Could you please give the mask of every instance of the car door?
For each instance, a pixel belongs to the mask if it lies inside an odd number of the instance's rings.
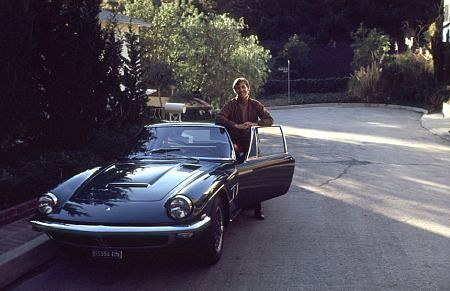
[[[287,151],[287,147],[284,135],[281,126],[272,126],[270,127],[253,127],[251,131],[251,143],[246,157],[243,163],[237,165],[238,175],[239,191],[237,200],[239,207],[244,207],[285,194],[289,189],[293,176],[295,165],[295,160]]]

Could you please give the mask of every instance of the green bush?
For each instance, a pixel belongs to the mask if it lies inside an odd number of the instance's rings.
[[[380,90],[383,94],[389,98],[390,102],[398,103],[423,104],[427,103],[427,100],[430,89],[435,86],[435,83],[433,73],[432,60],[425,59],[423,55],[417,54],[410,52],[406,52],[406,53],[395,55],[390,61],[385,64],[382,74],[382,82]]]
[[[450,103],[450,93],[449,88],[446,87],[448,86],[439,86],[430,90],[426,96],[427,100],[427,104],[431,111],[434,112],[440,112],[442,109],[442,104],[446,101],[449,105]]]
[[[298,93],[319,93],[336,92],[340,92],[345,91],[347,82],[349,79],[349,77],[343,77],[339,78],[334,78],[312,79],[296,79],[290,81],[290,91]],[[264,90],[264,94],[267,95],[278,94],[283,92],[287,92],[288,82],[287,80],[271,80],[266,83]]]
[[[390,49],[390,36],[377,31],[376,29],[370,29],[366,27],[361,23],[360,26],[356,31],[351,34],[353,41],[352,48],[353,46],[354,54],[352,63],[352,67],[356,70],[362,67],[367,67],[373,62],[381,62]]]
[[[3,191],[0,191],[0,209],[6,208],[13,205],[35,198],[45,191],[77,173],[81,171],[92,167],[101,163],[100,159],[89,151],[60,151],[56,152],[44,152],[32,159],[20,162],[13,166],[0,168],[0,187]]]
[[[0,210],[37,197],[45,191],[55,186],[59,183],[75,174],[90,168],[101,165],[108,161],[110,161],[121,154],[141,128],[140,126],[132,126],[119,131],[102,128],[93,130],[88,137],[88,141],[83,148],[79,148],[70,150],[53,150],[38,148],[32,148],[30,144],[28,148],[14,154],[17,157],[21,157],[13,162],[3,163],[0,166],[0,203]],[[7,152],[3,155],[7,156]]]
[[[266,106],[282,106],[291,104],[307,104],[330,103],[343,103],[356,102],[355,98],[351,96],[345,92],[339,92],[317,93],[302,93],[304,94],[294,92],[290,95],[290,99],[288,103],[287,93],[276,94],[272,95],[266,95],[258,99]]]
[[[130,126],[120,131],[104,128],[94,129],[91,133],[89,137],[86,149],[94,154],[99,156],[103,159],[108,160],[115,158],[122,154],[124,150],[128,145],[134,136],[136,136],[141,128],[140,126]]]
[[[348,91],[350,95],[354,96],[359,97],[361,101],[366,102],[373,102],[377,101],[379,93],[378,89],[379,85],[381,68],[379,62],[374,60],[365,67],[361,67],[360,69],[355,71],[352,75],[348,83]]]

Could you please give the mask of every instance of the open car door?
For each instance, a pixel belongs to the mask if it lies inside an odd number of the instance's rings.
[[[244,207],[285,194],[288,190],[292,181],[295,164],[295,160],[288,152],[285,138],[281,126],[273,126],[269,127],[252,127],[251,132],[250,147],[244,162],[237,166],[238,172],[239,194],[238,192],[237,202],[240,207]]]

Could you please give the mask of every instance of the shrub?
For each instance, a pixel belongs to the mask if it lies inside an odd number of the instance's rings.
[[[374,61],[379,63],[390,50],[390,36],[377,31],[376,29],[370,29],[366,27],[361,23],[360,26],[356,31],[351,34],[353,42],[352,46],[354,50],[354,54],[352,63],[352,67],[356,70],[359,68],[368,66]]]
[[[94,129],[90,135],[86,148],[94,154],[99,156],[106,160],[109,160],[117,157],[123,153],[123,151],[128,145],[131,141],[133,137],[137,135],[141,128],[140,126],[131,126],[122,129],[122,131],[113,130],[104,128]]]
[[[385,96],[389,96],[391,102],[399,103],[427,103],[427,95],[429,94],[430,88],[434,86],[435,80],[434,82],[432,60],[427,60],[423,55],[410,52],[406,52],[406,53],[395,55],[392,60],[386,63],[382,75],[382,85],[380,89]]]
[[[350,96],[345,92],[339,92],[317,93],[304,93],[302,94],[294,92],[290,97],[290,100],[289,104],[307,104],[330,103],[344,103],[355,102],[354,97]],[[279,106],[288,105],[287,93],[281,93],[283,94],[266,95],[258,99],[266,106]]]
[[[92,167],[101,165],[120,155],[140,129],[140,126],[132,126],[127,128],[122,128],[122,132],[102,128],[96,129],[91,132],[88,137],[89,142],[82,148],[77,148],[70,150],[55,150],[39,148],[31,148],[16,153],[15,156],[21,153],[20,160],[15,160],[14,163],[1,163],[0,169],[0,209],[2,209],[37,197],[44,191],[45,191],[77,173]]]
[[[99,158],[87,151],[59,151],[57,152],[45,152],[41,154],[33,159],[22,161],[13,166],[0,168],[0,186],[2,190],[0,193],[0,209],[38,197],[41,193],[56,185],[65,179],[77,173],[100,163]]]
[[[438,112],[442,110],[442,104],[446,101],[449,105],[450,103],[450,93],[449,89],[445,86],[439,86],[431,90],[430,89],[428,94],[426,94],[427,98],[427,104],[429,107],[431,111]]]
[[[350,77],[342,77],[340,78],[335,78],[313,79],[296,79],[290,81],[290,88],[291,92],[304,93],[320,93],[337,92],[341,92],[346,90],[346,85]],[[287,87],[288,85],[287,80],[271,80],[266,83],[264,90],[265,95],[278,94],[283,92],[287,92]]]
[[[355,71],[350,78],[348,85],[348,91],[350,95],[358,97],[364,102],[371,102],[376,101],[379,94],[378,90],[379,86],[381,68],[379,62],[374,60],[365,67],[361,67],[360,69]]]

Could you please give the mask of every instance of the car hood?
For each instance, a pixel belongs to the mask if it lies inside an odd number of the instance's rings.
[[[126,162],[118,162],[110,165],[102,169],[98,172],[79,188],[71,198],[70,201],[88,203],[91,201],[96,203],[100,202],[109,201],[144,202],[161,200],[174,190],[181,189],[203,174],[210,169],[213,165],[212,163],[189,163],[185,161],[178,161],[173,161]]]

